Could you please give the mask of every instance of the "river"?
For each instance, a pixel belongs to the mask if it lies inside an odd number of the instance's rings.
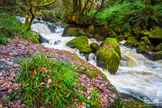
[[[119,69],[115,75],[111,75],[107,70],[104,70],[99,67],[96,66],[96,59],[95,54],[91,53],[89,56],[88,62],[89,62],[94,65],[104,73],[105,73],[107,77],[116,88],[120,94],[121,93],[129,94],[150,104],[157,104],[162,103],[162,60],[156,61],[151,61],[141,54],[137,54],[136,49],[131,49],[125,46],[121,45],[120,44],[121,54],[122,52],[121,59]],[[66,50],[76,54],[77,55],[85,59],[84,55],[79,53],[78,49],[73,49],[66,46],[66,43],[75,38],[75,36],[63,37],[62,36],[63,31],[64,29],[60,27],[57,26],[55,33],[52,33],[45,23],[37,23],[36,24],[32,24],[32,30],[37,32],[45,39],[49,41],[49,43],[42,43],[45,47],[58,49],[62,50]],[[101,42],[96,40],[96,39],[91,38],[90,40],[89,38],[89,44],[93,42],[100,44]]]

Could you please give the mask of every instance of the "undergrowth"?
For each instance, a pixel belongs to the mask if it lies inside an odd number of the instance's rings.
[[[146,1],[138,0],[134,0],[128,1],[130,0],[125,0],[121,3],[122,2],[114,2],[114,4],[113,5],[109,5],[102,11],[97,14],[95,18],[96,18],[96,22],[93,22],[97,25],[102,25],[100,24],[107,25],[109,29],[112,29],[116,27],[120,27],[122,30],[123,31],[128,31],[131,29],[137,28],[141,30],[149,29],[154,27],[157,26],[161,26],[162,18],[162,12],[161,7],[162,9],[162,4],[154,5],[150,4],[152,3],[146,5]],[[88,14],[91,16],[95,13],[94,12],[92,12]]]
[[[17,80],[16,78],[16,82],[21,84],[20,89],[13,94],[14,98],[19,98],[18,94],[20,93],[18,92],[22,92],[24,96],[23,103],[25,103],[28,105],[34,106],[39,107],[37,106],[50,107],[56,108],[69,107],[74,107],[74,105],[73,100],[77,99],[79,103],[82,102],[86,103],[88,107],[96,107],[101,106],[98,96],[100,96],[99,91],[94,89],[90,90],[90,96],[91,98],[87,100],[87,99],[83,94],[79,94],[77,90],[79,86],[80,80],[79,81],[79,76],[72,66],[65,62],[60,64],[59,60],[46,57],[44,54],[39,54],[41,55],[36,55],[32,56],[30,60],[28,59],[24,60],[22,64],[22,70],[19,74]],[[83,91],[86,90],[85,86]],[[80,90],[82,90],[81,87]],[[8,98],[5,99],[8,100]]]
[[[30,31],[26,31],[26,28],[23,28],[23,24],[18,20],[17,21],[16,16],[11,16],[5,13],[0,13],[0,26],[4,26],[4,27],[8,28],[12,35],[11,37],[7,37],[4,35],[2,36],[1,34],[0,39],[1,40],[7,40],[7,38],[11,38],[13,36],[17,36],[15,35],[22,37],[22,38],[32,40],[30,41],[39,43],[39,36],[37,35],[33,35],[31,29]],[[4,43],[5,44],[8,42],[6,41],[6,43]],[[3,43],[0,43],[1,44],[3,44]]]

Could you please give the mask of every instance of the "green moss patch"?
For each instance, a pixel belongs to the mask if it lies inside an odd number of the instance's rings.
[[[81,36],[79,37],[78,37],[74,39],[67,43],[67,47],[68,46],[72,48],[77,48],[80,52],[81,53],[87,53],[85,54],[93,52],[92,51],[92,50],[89,45],[88,42],[88,38],[85,36]]]

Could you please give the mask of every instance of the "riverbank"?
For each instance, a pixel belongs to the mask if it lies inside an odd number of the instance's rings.
[[[86,61],[69,52],[62,50],[52,49],[43,47],[41,44],[37,44],[30,42],[31,41],[21,39],[17,37],[18,38],[12,39],[10,39],[10,45],[6,46],[0,46],[0,50],[1,58],[0,56],[1,68],[1,82],[0,86],[1,92],[0,94],[2,98],[1,98],[0,102],[4,107],[9,106],[15,107],[20,106],[30,107],[22,103],[23,97],[20,93],[18,99],[14,99],[4,103],[4,99],[8,96],[12,96],[15,91],[18,90],[19,85],[21,84],[17,84],[14,82],[17,76],[21,70],[21,65],[19,64],[21,60],[26,58],[30,59],[31,55],[42,52],[46,54],[49,58],[50,57],[57,59],[61,62],[67,61],[67,62],[72,64],[73,66],[77,65],[79,67],[75,70],[78,72],[81,79],[83,86],[85,83],[87,88],[91,87],[91,86],[87,86],[87,84],[93,85],[93,87],[97,88],[98,91],[99,89],[101,94],[102,93],[104,97],[100,101],[103,103],[108,104],[105,106],[110,106],[110,104],[114,105],[118,105],[122,107],[128,108],[133,105],[137,107],[141,107],[145,106],[148,107],[147,104],[134,102],[132,103],[126,102],[126,103],[121,100],[120,96],[113,85],[109,81],[105,79],[105,75],[100,72],[97,68]],[[86,74],[81,74],[81,71],[88,68],[91,70],[89,71],[95,70],[93,71],[98,72],[98,74],[96,78],[91,78]],[[78,107],[85,106],[88,104],[82,103],[76,103],[75,106]],[[105,94],[107,90],[110,92],[107,92],[109,96],[107,97]],[[86,83],[84,82],[85,78],[89,81]],[[117,102],[119,104],[111,104]],[[87,93],[88,91],[84,92]],[[94,79],[95,83],[93,81]],[[106,91],[104,89],[105,87]]]

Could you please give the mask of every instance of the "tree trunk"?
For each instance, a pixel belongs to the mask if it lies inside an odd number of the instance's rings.
[[[25,28],[28,24],[29,18],[29,12],[31,8],[31,0],[28,0],[28,2],[26,12],[26,17],[24,26]]]
[[[78,12],[78,0],[73,0],[73,12],[76,13]]]

